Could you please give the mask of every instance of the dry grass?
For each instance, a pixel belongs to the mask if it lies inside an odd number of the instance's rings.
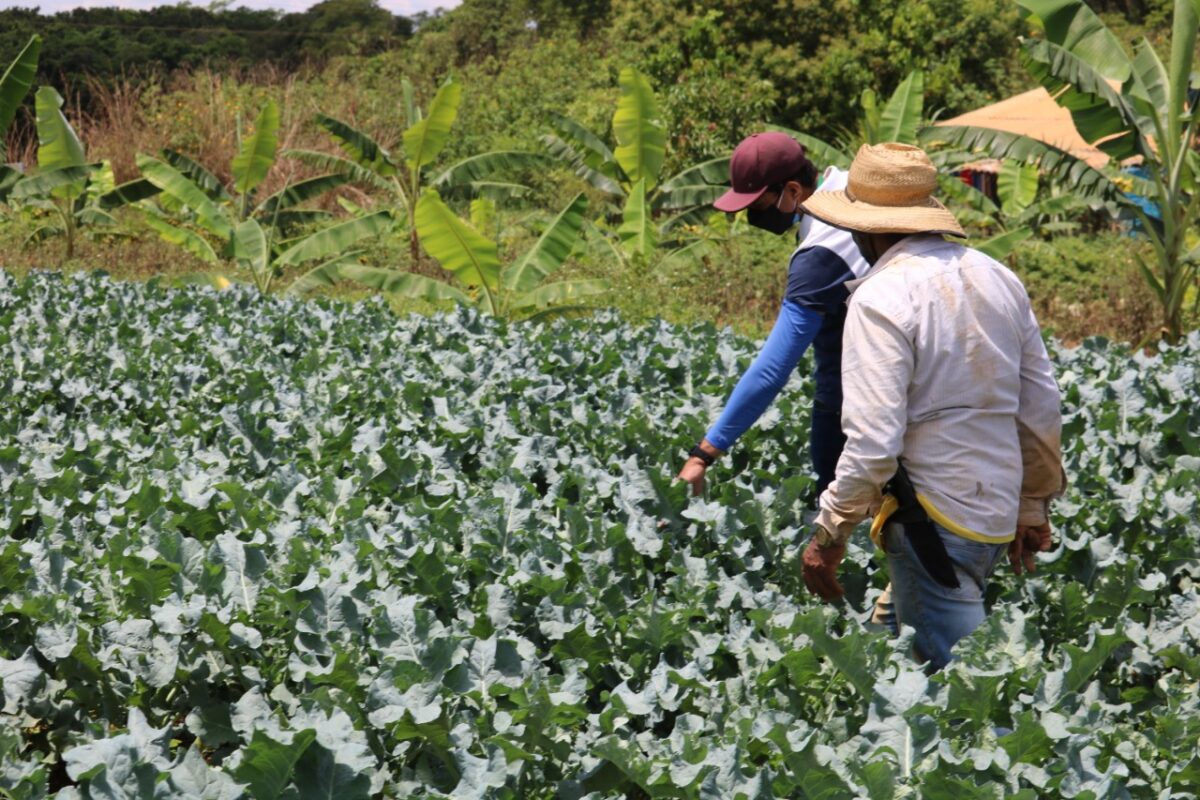
[[[175,277],[207,270],[210,266],[147,232],[136,236],[96,237],[82,236],[76,241],[76,256],[60,266],[64,271],[103,270],[115,278],[126,280],[146,280],[158,276]],[[3,261],[0,266],[17,274],[59,265],[63,246],[61,237],[28,247],[22,247],[18,231],[8,229],[0,240],[0,250],[3,254]]]
[[[1106,286],[1102,295],[1086,300],[1067,300],[1059,296],[1034,297],[1035,312],[1043,328],[1051,330],[1065,344],[1074,345],[1091,336],[1101,335],[1114,340],[1136,343],[1155,337],[1161,315],[1157,300],[1151,291],[1137,275],[1135,279],[1115,279]]]
[[[290,148],[339,152],[328,135],[311,123],[316,110],[323,110],[357,125],[355,109],[364,104],[352,82],[341,86],[341,92],[319,98],[336,102],[327,108],[313,96],[313,84],[298,74],[263,65],[252,70],[218,72],[205,69],[177,73],[165,79],[157,76],[126,76],[108,84],[95,80],[87,87],[99,111],[91,116],[81,111],[76,98],[66,97],[64,112],[86,147],[89,160],[111,162],[118,183],[138,178],[137,154],[155,155],[165,148],[178,150],[207,168],[228,185],[232,182],[231,164],[238,151],[239,137],[250,134],[256,117],[269,97],[280,107],[279,154]],[[280,157],[258,190],[259,198],[321,172],[299,161]],[[9,159],[31,169],[36,166],[37,142],[32,119],[17,119],[9,138]],[[373,197],[354,186],[324,196],[320,205],[327,210],[338,209],[336,198],[341,195],[360,205],[372,206]],[[364,127],[386,144],[399,139],[399,129],[376,124]]]

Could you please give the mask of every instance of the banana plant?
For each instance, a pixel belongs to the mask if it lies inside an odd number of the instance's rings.
[[[926,123],[924,115],[924,76],[922,70],[913,70],[899,84],[881,109],[875,91],[867,88],[860,96],[860,119],[855,131],[844,131],[837,143],[831,143],[814,136],[780,126],[770,126],[775,130],[786,133],[805,146],[808,156],[818,167],[835,166],[844,169],[848,168],[860,145],[893,142],[915,144]]]
[[[621,211],[615,234],[614,250],[624,261],[630,256],[646,259],[661,243],[675,244],[678,239],[670,234],[676,227],[703,222],[707,216],[706,208],[727,189],[729,156],[712,159],[684,170],[665,180],[659,180],[666,153],[666,126],[661,117],[655,95],[648,79],[633,67],[624,67],[619,74],[620,96],[611,122],[616,148],[610,148],[603,138],[578,122],[557,114],[551,116],[552,134],[543,135],[542,141],[552,157],[565,164],[577,175],[609,197]],[[669,213],[670,217],[661,225],[655,224],[655,215]]]
[[[61,235],[65,241],[61,263],[73,258],[79,230],[93,226],[116,230],[117,221],[111,212],[120,206],[152,196],[158,190],[143,180],[136,180],[116,187],[110,164],[88,163],[84,146],[62,112],[63,99],[52,87],[42,87],[35,95],[36,119],[38,137],[37,170],[13,183],[7,199],[12,204],[50,214],[52,220],[39,226],[27,240],[27,244]]]
[[[450,79],[438,89],[425,115],[415,102],[412,84],[405,80],[402,84],[407,127],[402,136],[404,156],[397,157],[369,135],[336,118],[320,113],[316,115],[316,123],[329,133],[342,152],[341,156],[309,150],[287,150],[286,155],[345,176],[349,181],[381,191],[404,210],[403,220],[409,227],[410,256],[414,265],[420,260],[420,243],[415,227],[410,224],[423,189],[428,185],[446,196],[475,194],[493,197],[523,196],[530,191],[527,186],[495,178],[543,162],[541,154],[511,150],[492,151],[467,158],[436,173],[431,169],[448,141],[462,98],[462,86]]]
[[[1063,151],[1027,137],[984,128],[940,127],[929,136],[996,157],[1038,163],[1042,173],[1072,187],[1078,196],[1103,198],[1138,218],[1152,246],[1152,257],[1137,256],[1145,279],[1160,303],[1162,337],[1173,342],[1182,337],[1187,301],[1196,291],[1200,252],[1188,239],[1200,216],[1198,184],[1200,157],[1193,148],[1197,129],[1197,114],[1190,92],[1200,18],[1199,0],[1174,0],[1169,60],[1164,64],[1149,41],[1144,39],[1129,54],[1096,13],[1080,0],[1016,0],[1044,35],[1021,40],[1022,57],[1026,67],[1059,104],[1069,110],[1080,136],[1109,155],[1114,164],[1138,156],[1149,178],[1134,178],[1112,166],[1096,169]],[[1161,211],[1161,221],[1150,220],[1141,206],[1125,192],[1153,199]]]
[[[310,273],[290,288],[296,294],[347,279],[402,297],[430,301],[452,301],[477,307],[490,314],[505,317],[561,308],[608,289],[608,282],[600,280],[575,280],[546,282],[547,277],[560,268],[573,251],[583,226],[587,199],[580,193],[547,226],[535,245],[507,266],[502,265],[498,243],[479,232],[476,226],[456,216],[434,189],[426,189],[416,204],[414,218],[421,244],[455,279],[456,285],[418,274],[351,264],[336,264]],[[477,205],[474,216],[479,223],[481,215]]]
[[[251,134],[243,139],[231,165],[232,187],[227,188],[214,174],[184,155],[167,150],[161,159],[140,154],[136,161],[146,181],[161,191],[159,209],[146,209],[144,222],[164,240],[183,249],[214,267],[237,267],[246,273],[261,292],[268,293],[285,269],[321,259],[322,265],[356,258],[362,253],[351,248],[359,242],[382,232],[392,225],[390,215],[381,212],[320,229],[300,239],[287,239],[288,233],[297,226],[310,226],[328,219],[328,213],[296,208],[301,204],[345,183],[349,178],[339,174],[322,175],[289,185],[258,202],[256,193],[275,163],[278,145],[279,113],[274,101],[268,101],[258,116]]]
[[[1079,227],[1075,219],[1090,209],[1090,204],[1067,189],[1052,183],[1042,186],[1037,165],[1008,160],[1002,162],[997,177],[998,202],[953,176],[942,176],[939,181],[942,194],[954,202],[956,216],[964,226],[993,234],[988,238],[970,242],[973,247],[998,260],[1006,259],[1017,246],[1029,241],[1031,246],[1043,246],[1047,235],[1071,232]]]

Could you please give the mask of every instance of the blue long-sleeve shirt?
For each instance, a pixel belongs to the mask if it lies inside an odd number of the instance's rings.
[[[809,346],[814,346],[816,391],[811,442],[814,462],[822,482],[832,475],[842,443],[839,419],[841,400],[840,362],[842,329],[848,292],[846,281],[866,272],[866,266],[847,232],[816,222],[790,262],[786,295],[776,323],[763,348],[737,384],[718,419],[704,437],[718,449],[727,450],[758,419],[782,389]]]
[[[704,437],[719,450],[727,450],[763,413],[786,384],[793,371],[816,336],[824,320],[820,312],[805,308],[790,300],[785,300],[772,330],[757,357],[738,382],[730,396],[721,415]]]

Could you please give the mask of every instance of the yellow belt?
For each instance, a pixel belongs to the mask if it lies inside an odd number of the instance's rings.
[[[925,495],[918,493],[917,498],[919,503],[933,521],[947,530],[969,540],[992,544],[1006,543],[1014,538],[1001,539],[984,535],[960,525],[946,517]],[[899,509],[899,502],[892,494],[884,495],[881,507],[873,519],[869,535],[878,548],[883,549],[882,535],[884,526],[892,514]]]

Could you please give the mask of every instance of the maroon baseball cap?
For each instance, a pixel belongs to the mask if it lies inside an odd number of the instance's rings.
[[[805,148],[792,137],[780,132],[765,132],[752,135],[744,139],[733,152],[730,163],[730,180],[732,188],[714,202],[714,207],[724,212],[736,212],[745,209],[761,196],[770,186],[782,183],[798,174],[807,162]]]

